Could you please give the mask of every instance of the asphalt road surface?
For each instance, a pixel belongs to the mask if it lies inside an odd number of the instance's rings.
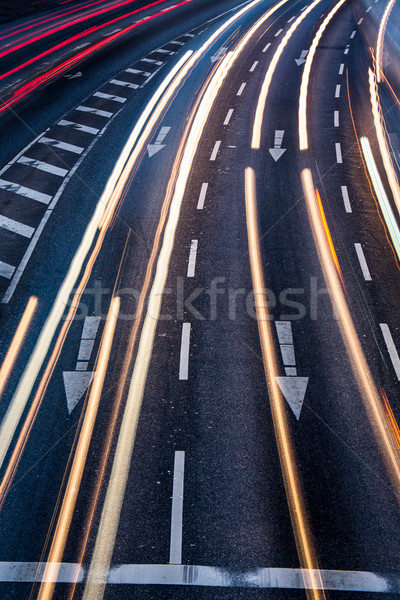
[[[256,0],[211,2],[204,0],[141,2],[86,2],[4,24],[0,33],[0,349],[2,360],[0,372],[0,596],[1,600],[256,599],[399,599],[400,491],[400,329],[399,324],[400,194],[399,183],[400,137],[397,12],[393,2]]]

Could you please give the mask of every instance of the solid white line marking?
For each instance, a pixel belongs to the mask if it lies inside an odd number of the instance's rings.
[[[101,317],[94,316],[90,316],[85,318],[83,330],[82,335],[82,339],[96,339],[97,331],[101,321]]]
[[[113,80],[110,81],[111,84],[132,89],[138,89],[139,87],[139,85],[134,83],[132,83],[125,81],[113,79]]]
[[[221,144],[221,141],[216,141],[212,152],[210,157],[210,161],[215,161]]]
[[[353,31],[350,36],[350,39],[353,39],[354,38],[356,34],[356,30],[353,30]]]
[[[337,163],[341,163],[343,162],[342,158],[341,145],[340,143],[335,143],[335,146]]]
[[[31,227],[1,215],[0,216],[0,227],[7,230],[20,235],[29,239],[31,238],[35,230]]]
[[[98,91],[93,94],[94,97],[98,97],[104,99],[110,100],[111,101],[115,101],[121,103],[125,103],[127,99],[123,97],[118,96],[105,93],[101,92],[102,91]]]
[[[362,21],[363,23],[364,18],[362,18],[364,17],[360,18],[357,24],[357,25],[361,25]]]
[[[235,109],[229,109],[229,110],[224,121],[223,125],[228,125],[233,114],[234,110]]]
[[[189,359],[190,339],[191,323],[183,323],[182,328],[181,346],[180,357],[179,380],[188,380]]]
[[[398,380],[400,381],[400,359],[389,328],[387,324],[381,323],[380,325],[390,357]]]
[[[87,126],[82,124],[66,120],[61,120],[61,121],[57,123],[57,125],[62,126],[69,126],[78,131],[80,131],[94,135],[98,134],[100,130],[96,128]]]
[[[345,208],[346,212],[348,213],[352,213],[352,210],[349,197],[347,186],[341,186],[342,195]]]
[[[335,90],[335,98],[339,98],[340,96],[341,85],[339,84],[337,84]]]
[[[335,110],[334,113],[334,125],[335,127],[339,127],[339,111]]]
[[[62,177],[65,177],[69,171],[66,169],[60,168],[45,162],[27,157],[22,155],[17,162],[31,167],[46,172]]]
[[[9,279],[12,277],[15,270],[15,267],[8,264],[2,261],[0,261],[0,276]]]
[[[255,72],[254,71],[257,66],[259,62],[260,61],[255,61],[249,71],[251,72]]]
[[[237,93],[237,96],[241,96],[242,93],[246,85],[245,81],[244,83],[242,83]]]
[[[198,240],[192,240],[189,255],[188,267],[187,272],[187,277],[194,277],[195,273],[196,259],[197,258]]]
[[[171,522],[170,547],[170,564],[179,565],[182,563],[182,537],[183,515],[184,478],[185,455],[185,451],[175,451],[174,471],[172,499]]]
[[[204,204],[208,187],[208,183],[203,183],[201,189],[198,201],[197,208],[197,209],[201,210],[204,208]]]
[[[263,52],[263,53],[267,51],[271,45],[271,43],[268,43],[264,48],[262,52]]]
[[[279,29],[276,33],[274,37],[277,37],[282,33],[283,29]]]
[[[344,70],[344,65],[345,67],[344,63],[341,63],[338,74],[341,75],[343,74]]]
[[[4,189],[14,193],[37,201],[47,205],[52,200],[52,196],[37,191],[30,188],[25,187],[15,183],[0,179],[0,189]]]
[[[357,255],[365,281],[372,281],[372,279],[366,260],[362,247],[360,243],[355,243],[355,248]]]
[[[76,108],[76,110],[93,114],[107,118],[108,118],[112,117],[114,113],[112,113],[107,111],[101,110],[86,106],[81,105]]]
[[[53,147],[80,155],[84,150],[84,148],[76,145],[71,144],[50,138],[42,137],[39,142]]]

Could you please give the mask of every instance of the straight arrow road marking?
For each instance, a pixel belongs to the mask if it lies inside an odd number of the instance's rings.
[[[301,377],[297,376],[297,372],[293,342],[292,325],[290,321],[276,321],[275,324],[279,342],[286,375],[285,377],[276,377],[276,380],[285,398],[293,412],[297,420],[299,420],[309,379],[308,377]]]
[[[277,162],[286,151],[287,150],[281,148],[283,140],[284,132],[284,130],[275,130],[274,147],[269,149],[269,153],[270,153],[275,162]]]
[[[290,376],[284,377],[276,377],[276,380],[283,394],[294,414],[297,420],[299,420],[309,379],[308,377]]]
[[[304,62],[305,64],[307,53],[308,55],[308,50],[303,50],[301,53],[299,58],[294,60],[298,66],[301,66]]]
[[[216,62],[225,55],[225,54],[228,49],[227,47],[221,47],[215,55],[211,58],[211,62],[214,63]]]
[[[171,127],[165,127],[165,126],[161,128],[160,132],[155,141],[154,144],[149,144],[148,147],[148,154],[150,158],[158,152],[165,147],[165,144],[162,144],[162,142],[171,129]]]

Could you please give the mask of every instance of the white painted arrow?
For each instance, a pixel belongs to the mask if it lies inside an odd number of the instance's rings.
[[[63,372],[63,376],[69,414],[72,412],[88,388],[95,374],[94,372],[82,371],[70,371],[68,372]]]
[[[304,63],[305,63],[305,60],[308,53],[308,50],[303,50],[301,53],[300,57],[297,59],[295,59],[296,64],[299,66]]]
[[[78,78],[83,76],[83,73],[79,71],[80,72],[78,72],[74,74],[69,74],[64,76],[64,78],[71,79]]]
[[[282,155],[286,152],[286,149],[282,149],[281,146],[283,141],[284,131],[285,130],[275,130],[274,148],[270,148],[269,151],[273,159],[274,159],[276,163]]]
[[[293,412],[297,420],[299,420],[309,379],[308,377],[301,377],[296,376],[292,377],[276,377],[276,380],[285,398]]]
[[[158,136],[154,144],[149,144],[147,150],[148,150],[148,154],[150,158],[159,151],[165,147],[165,144],[160,143],[164,140],[164,139],[168,133],[170,131],[171,127],[162,127]]]
[[[223,47],[218,50],[218,52],[211,58],[211,62],[214,63],[218,61],[226,52],[228,49],[227,47]]]

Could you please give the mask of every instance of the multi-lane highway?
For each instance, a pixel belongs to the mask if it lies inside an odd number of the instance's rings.
[[[397,11],[393,1],[259,0],[124,2],[76,2],[2,26],[0,33],[0,347],[2,362],[0,369],[0,598],[5,600],[222,599],[395,599],[400,597],[400,403],[399,259],[400,255],[400,141]]]

